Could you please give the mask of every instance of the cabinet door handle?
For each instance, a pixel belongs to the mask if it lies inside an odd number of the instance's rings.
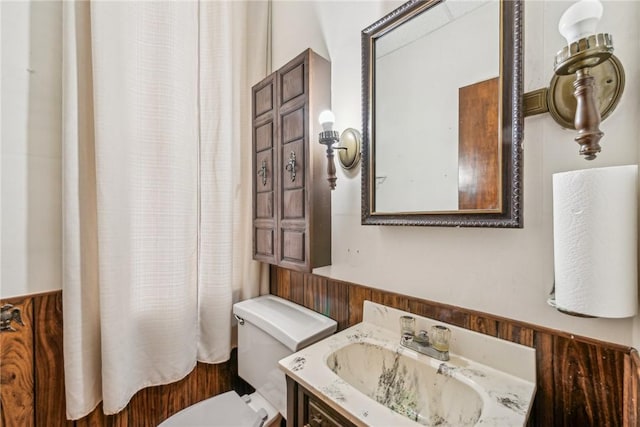
[[[296,156],[294,151],[291,151],[289,160],[286,165],[285,168],[290,174],[290,178],[292,182],[294,182],[296,177]]]
[[[267,165],[266,160],[262,160],[261,164],[261,168],[257,171],[257,174],[262,177],[262,182],[263,186],[266,186],[267,182]]]

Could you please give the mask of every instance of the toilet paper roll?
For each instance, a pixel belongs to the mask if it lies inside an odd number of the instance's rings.
[[[556,305],[562,310],[600,317],[620,318],[634,316],[637,310],[637,165],[589,169],[554,174],[553,182],[555,289]]]

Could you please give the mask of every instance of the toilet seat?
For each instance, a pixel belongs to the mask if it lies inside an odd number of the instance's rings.
[[[255,410],[250,407],[251,396],[246,396],[241,397],[233,391],[230,391],[199,402],[184,409],[170,417],[157,427],[261,427],[268,421],[268,411],[263,408]]]

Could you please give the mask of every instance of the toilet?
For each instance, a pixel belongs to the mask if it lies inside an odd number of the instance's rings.
[[[254,394],[242,396],[233,391],[215,396],[188,407],[165,420],[159,427],[199,427],[208,426],[231,427],[272,427],[279,426],[282,417],[286,417],[286,383],[284,374],[278,367],[279,360],[307,346],[336,332],[337,325],[334,320],[294,303],[272,295],[266,295],[234,304],[233,313],[238,321],[238,375],[256,389]]]

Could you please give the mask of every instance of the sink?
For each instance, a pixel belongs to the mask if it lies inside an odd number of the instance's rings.
[[[279,361],[280,368],[292,379],[337,413],[356,426],[381,427],[418,427],[422,425],[443,427],[480,426],[487,427],[526,426],[536,390],[536,358],[534,349],[393,308],[365,300],[362,322],[326,338]],[[400,319],[408,314],[416,317],[416,330],[427,330],[439,324],[445,325],[452,331],[448,361],[441,361],[401,345]]]
[[[349,344],[331,353],[326,360],[328,367],[339,377],[365,395],[399,414],[423,425],[432,426],[474,426],[481,416],[483,405],[482,397],[471,385],[464,382],[465,378],[458,378],[446,363],[438,362],[436,367],[406,355],[411,352],[399,347],[397,352],[375,344],[361,341]]]

